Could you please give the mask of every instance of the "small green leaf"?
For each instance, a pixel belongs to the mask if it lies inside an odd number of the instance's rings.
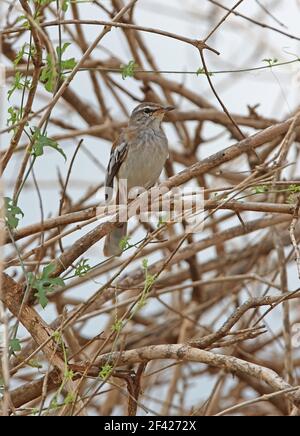
[[[82,277],[86,275],[91,269],[90,265],[88,263],[88,259],[81,259],[79,263],[77,265],[75,271],[75,275],[79,277]]]
[[[143,259],[142,265],[144,270],[148,270],[148,266],[149,262],[148,259]]]
[[[31,411],[31,415],[33,416],[37,416],[39,413],[39,409],[37,408],[32,408]]]
[[[267,64],[271,67],[278,63],[278,59],[276,58],[265,58],[267,59],[263,59],[263,62],[269,63]]]
[[[15,352],[20,352],[22,348],[21,345],[20,340],[16,338],[9,340],[9,349],[12,354],[17,353]]]
[[[196,71],[196,75],[198,76],[203,75],[207,75],[207,74],[204,68],[200,68]],[[212,72],[208,72],[209,77],[210,76],[213,76],[213,73]]]
[[[288,190],[291,193],[299,193],[300,191],[300,185],[295,185],[296,184],[292,185],[289,185]]]
[[[46,296],[46,294],[48,291],[48,289],[45,289],[41,283],[36,279],[32,273],[29,273],[29,282],[32,288],[37,290],[37,293],[34,295],[39,298],[38,299],[39,303],[44,310],[46,308],[48,304],[48,300]]]
[[[29,29],[30,25],[28,20],[26,16],[24,15],[22,15],[17,18],[16,23],[18,23],[22,22],[22,27],[26,28],[24,29]]]
[[[126,236],[123,238],[122,239],[119,244],[121,250],[124,251],[132,247],[132,246],[129,242],[131,238],[130,236]]]
[[[50,263],[50,264],[46,266],[43,270],[42,274],[42,278],[48,278],[50,274],[52,274],[55,270],[55,265],[54,263]]]
[[[15,67],[22,61],[25,55],[32,57],[36,54],[36,48],[33,46],[31,46],[27,43],[25,43],[21,48],[17,54],[15,59],[13,63]]]
[[[300,191],[300,186],[298,185],[292,184],[294,185],[289,185],[288,189],[287,190],[288,194],[289,194],[287,198],[287,203],[292,204],[294,204],[297,200],[298,195]]]
[[[12,106],[8,108],[8,112],[10,116],[9,117],[7,120],[7,126],[13,126],[19,122],[21,118],[21,112],[19,109]]]
[[[63,150],[56,141],[50,138],[48,138],[47,133],[43,134],[40,129],[35,128],[34,130],[33,128],[33,134],[32,141],[33,143],[31,151],[31,155],[32,155],[37,158],[38,157],[42,156],[44,153],[44,149],[45,147],[49,147],[56,150],[57,151],[63,156],[66,161],[68,159],[67,158]]]
[[[22,48],[21,48],[17,54],[15,59],[13,63],[14,63],[14,66],[17,66],[23,58],[24,57],[27,45],[27,43],[25,43]]]
[[[68,48],[72,43],[66,42],[61,46],[56,47],[56,53],[59,61],[58,65],[54,60],[50,54],[47,55],[45,63],[46,64],[42,71],[40,79],[42,83],[44,83],[45,88],[48,92],[53,93],[55,89],[56,85],[58,81],[64,79],[64,71],[73,70],[76,65],[76,61],[74,57],[72,58],[63,60],[62,58],[64,54]],[[61,74],[59,78],[58,70],[60,70]]]
[[[61,48],[59,47],[56,48],[57,55],[60,60],[60,67],[63,72],[68,70],[72,70],[74,69],[76,65],[76,61],[74,57],[72,58],[67,59],[63,60],[62,58],[64,54],[68,48],[71,44],[72,43],[67,42],[63,44]]]
[[[26,79],[24,79],[24,77],[21,72],[16,72],[16,74],[15,74],[11,88],[7,91],[8,99],[9,101],[10,99],[16,90],[23,90],[24,88],[28,89],[30,86],[30,80]]]
[[[113,332],[120,333],[122,331],[124,324],[122,320],[118,320],[112,325],[111,329]]]
[[[145,280],[144,287],[139,300],[137,304],[136,309],[137,311],[143,308],[147,303],[147,301],[148,295],[155,282],[156,278],[156,277],[150,274],[149,273],[149,263],[148,259],[144,259],[142,263],[142,266],[144,270],[145,274]]]
[[[35,295],[38,299],[39,303],[44,310],[48,303],[47,294],[52,292],[56,290],[56,289],[65,285],[63,280],[60,278],[51,277],[51,275],[55,269],[55,264],[50,264],[45,267],[40,275],[34,276],[33,273],[29,273],[28,280],[29,278],[29,283],[32,288],[37,291]]]
[[[76,399],[76,395],[70,392],[69,392],[65,398],[64,401],[64,405],[70,405],[74,403]]]
[[[62,4],[62,10],[65,12],[67,12],[68,8],[69,8],[70,2],[72,0],[64,0]]]
[[[268,190],[268,186],[258,186],[254,188],[254,193],[257,194],[263,194],[267,192],[268,192],[269,188]]]
[[[157,228],[160,228],[164,226],[167,222],[167,221],[166,217],[161,216],[160,215],[159,220],[157,224]]]
[[[122,79],[124,80],[128,77],[134,77],[135,73],[135,71],[138,66],[135,62],[136,61],[131,60],[127,65],[121,65],[121,69]]]
[[[147,292],[152,287],[155,282],[155,277],[153,275],[149,274],[147,274],[146,281],[146,286]]]
[[[99,376],[102,380],[105,380],[111,375],[113,368],[111,365],[107,364],[103,366],[100,371]]]
[[[53,337],[55,341],[58,345],[62,345],[63,342],[61,333],[59,331],[55,331],[53,334]]]
[[[44,83],[45,87],[46,90],[51,93],[54,92],[57,80],[57,74],[56,67],[53,60],[51,55],[49,53],[46,58],[46,64],[42,71],[40,78],[41,82]]]
[[[49,406],[50,410],[54,410],[58,409],[59,405],[56,395],[51,401]]]
[[[4,198],[5,214],[5,222],[8,227],[12,230],[16,229],[18,226],[20,219],[20,218],[24,217],[24,213],[23,212],[15,203],[11,198],[6,197]]]
[[[71,370],[66,370],[64,376],[65,380],[68,381],[72,381],[74,379],[75,373]]]
[[[60,49],[59,45],[56,49],[57,55],[58,57],[62,57],[62,56],[66,51],[71,44],[72,43],[66,42],[65,42]]]
[[[61,67],[63,71],[73,70],[74,69],[76,65],[76,61],[75,58],[71,58],[67,60],[62,60],[61,63]]]
[[[43,367],[43,365],[36,360],[35,359],[31,359],[28,363],[29,366],[33,368],[40,369],[44,368]]]

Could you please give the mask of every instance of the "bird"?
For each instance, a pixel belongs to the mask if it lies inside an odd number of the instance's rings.
[[[168,139],[162,128],[162,122],[166,114],[176,108],[173,106],[164,106],[160,104],[149,102],[145,102],[136,106],[131,115],[127,127],[123,129],[119,136],[112,146],[110,157],[106,173],[105,186],[106,192],[113,189],[114,181],[123,179],[127,180],[127,189],[129,193],[132,188],[143,188],[147,190],[153,187],[158,181],[165,164],[169,156],[168,143]],[[104,252],[105,257],[119,257],[123,253],[122,242],[127,234],[127,223],[119,223],[117,227],[105,237]],[[108,200],[108,194],[106,194],[106,200]]]

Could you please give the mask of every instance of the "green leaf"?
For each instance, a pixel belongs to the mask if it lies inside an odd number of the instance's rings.
[[[292,184],[291,186],[290,184],[287,191],[289,194],[287,198],[287,202],[290,204],[294,204],[297,200],[297,194],[299,194],[300,190],[300,186],[298,185]]]
[[[50,274],[51,275],[54,272],[56,268],[54,263],[50,263],[50,264],[46,266],[43,270],[42,275],[41,277],[44,278],[48,278]]]
[[[199,68],[196,72],[196,74],[197,76],[202,75],[207,75],[207,74],[204,68]],[[213,73],[212,72],[208,72],[209,77],[210,76],[213,76]]]
[[[143,259],[142,263],[143,269],[147,271],[148,270],[148,266],[149,262],[148,259]]]
[[[300,192],[300,187],[299,185],[295,185],[296,184],[292,185],[289,185],[288,190],[291,193],[295,193],[293,194]]]
[[[26,79],[24,79],[24,77],[20,72],[16,72],[16,74],[15,74],[11,88],[7,91],[8,99],[9,101],[10,99],[16,90],[22,90],[25,88],[29,89],[28,88],[30,87],[30,80]]]
[[[65,12],[67,12],[68,8],[69,8],[70,2],[72,0],[64,0],[62,4],[62,10]]]
[[[76,395],[70,392],[69,392],[64,400],[64,405],[70,405],[74,403],[76,399]]]
[[[257,194],[263,194],[267,192],[268,192],[269,189],[268,186],[258,186],[254,188],[254,193]]]
[[[7,197],[4,198],[5,214],[5,222],[8,227],[12,230],[16,229],[18,226],[20,219],[20,218],[24,217],[24,213],[23,212],[15,203],[11,198]]]
[[[8,108],[8,112],[10,116],[9,117],[7,120],[7,126],[13,126],[19,122],[21,118],[21,112],[19,109],[12,106]]]
[[[61,63],[61,69],[64,71],[69,70],[73,70],[77,64],[75,58],[71,58],[67,60],[62,60]]]
[[[149,263],[148,259],[144,259],[142,263],[142,266],[145,272],[145,279],[144,288],[142,292],[136,308],[137,311],[143,308],[147,303],[147,301],[148,295],[156,280],[156,277],[150,274],[149,271]]]
[[[62,56],[66,51],[71,44],[72,43],[66,42],[65,42],[60,49],[59,45],[56,49],[57,55],[58,57],[62,57]]]
[[[147,290],[148,292],[155,282],[155,277],[153,275],[149,274],[147,274],[145,285],[145,287]]]
[[[13,63],[14,63],[14,66],[17,66],[23,58],[24,57],[27,45],[27,44],[26,42],[17,54],[15,59]]]
[[[40,363],[39,362],[38,360],[32,359],[28,362],[28,365],[33,368],[40,369],[44,368],[42,367],[44,366]]]
[[[57,151],[63,156],[66,161],[68,159],[67,158],[63,150],[56,141],[50,138],[48,138],[47,133],[43,134],[40,129],[35,128],[34,130],[33,128],[33,134],[32,141],[33,143],[31,151],[31,155],[32,155],[37,158],[38,157],[42,156],[44,153],[44,149],[45,147],[49,147]]]
[[[64,79],[63,71],[73,70],[76,65],[76,61],[74,57],[72,58],[63,60],[62,58],[64,54],[68,48],[72,43],[66,42],[61,46],[56,47],[56,52],[59,62],[59,66],[56,63],[50,54],[47,55],[45,63],[46,64],[42,71],[40,79],[43,84],[44,82],[45,88],[48,92],[53,93],[55,89],[58,80]],[[58,67],[61,73],[59,78],[58,71]]]
[[[267,59],[263,59],[263,62],[269,63],[267,64],[271,67],[278,63],[278,59],[276,58],[265,58]]]
[[[122,331],[124,324],[122,320],[118,320],[112,325],[111,329],[113,332],[120,333]]]
[[[160,215],[159,220],[157,224],[157,228],[160,228],[164,226],[167,222],[167,218],[162,216],[161,217]]]
[[[34,46],[30,46],[30,44],[26,43],[21,47],[21,48],[17,54],[15,59],[13,63],[15,67],[22,61],[25,55],[32,57],[36,54],[36,49]]]
[[[28,280],[29,278],[29,283],[32,288],[37,291],[35,295],[38,299],[39,303],[44,310],[48,303],[47,294],[56,290],[57,288],[65,286],[64,281],[60,278],[55,278],[51,277],[51,276],[55,269],[55,264],[51,263],[43,269],[42,273],[36,276],[32,273],[29,273]]]
[[[68,369],[65,372],[64,377],[66,381],[71,381],[73,380],[75,375],[73,371]]]
[[[57,331],[56,330],[53,334],[53,337],[55,341],[58,345],[62,345],[63,341],[62,339],[62,335],[61,332]]]
[[[39,303],[44,310],[47,307],[48,303],[48,299],[46,296],[48,289],[44,289],[43,285],[36,282],[35,283],[35,279],[32,274],[31,272],[29,275],[29,283],[31,284],[32,288],[37,290],[37,292],[35,295],[38,299]]]
[[[128,77],[134,77],[135,73],[135,71],[138,66],[135,62],[136,61],[131,60],[127,65],[121,65],[121,69],[122,79],[124,80]]]
[[[15,352],[20,352],[22,348],[21,345],[20,340],[16,338],[9,340],[9,349],[12,354],[17,353]]]
[[[121,250],[124,251],[132,247],[132,246],[129,242],[131,238],[130,236],[126,236],[123,238],[122,239],[119,244]]]
[[[17,18],[16,23],[23,22],[22,25],[25,29],[29,29],[30,25],[28,20],[26,16],[24,15],[22,15]]]
[[[59,47],[56,48],[57,55],[60,60],[60,66],[62,71],[71,70],[73,70],[74,69],[76,65],[76,61],[74,57],[72,58],[63,60],[62,58],[64,54],[68,48],[71,44],[72,43],[67,42],[63,44],[61,48]]]
[[[58,409],[59,405],[56,395],[51,401],[49,406],[50,410],[54,410]]]
[[[31,411],[31,415],[33,416],[37,416],[39,413],[39,409],[37,408],[32,408]]]
[[[113,368],[111,365],[107,364],[103,366],[100,371],[99,376],[102,380],[105,380],[111,375]]]
[[[86,275],[91,269],[90,265],[88,263],[88,259],[81,259],[81,260],[76,267],[75,271],[75,275],[79,277],[82,277]]]
[[[57,74],[56,67],[50,54],[48,54],[46,58],[46,64],[42,71],[40,78],[41,82],[44,83],[45,87],[46,90],[51,93],[54,92],[57,80]]]

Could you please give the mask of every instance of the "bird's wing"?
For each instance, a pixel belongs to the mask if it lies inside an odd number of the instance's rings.
[[[115,142],[112,147],[109,163],[107,168],[105,186],[107,188],[113,188],[113,183],[114,179],[117,175],[121,165],[126,157],[128,150],[128,142],[126,139],[125,135],[122,134]],[[108,196],[106,194],[106,199]]]

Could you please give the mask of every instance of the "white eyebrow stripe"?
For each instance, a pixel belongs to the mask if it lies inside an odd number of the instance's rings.
[[[157,108],[153,106],[146,106],[140,109],[144,110],[147,109],[153,110],[156,110]]]
[[[156,107],[148,105],[149,106],[144,106],[136,109],[135,108],[134,113],[137,113],[145,110],[148,109],[152,111],[158,110],[159,108],[160,107]]]

